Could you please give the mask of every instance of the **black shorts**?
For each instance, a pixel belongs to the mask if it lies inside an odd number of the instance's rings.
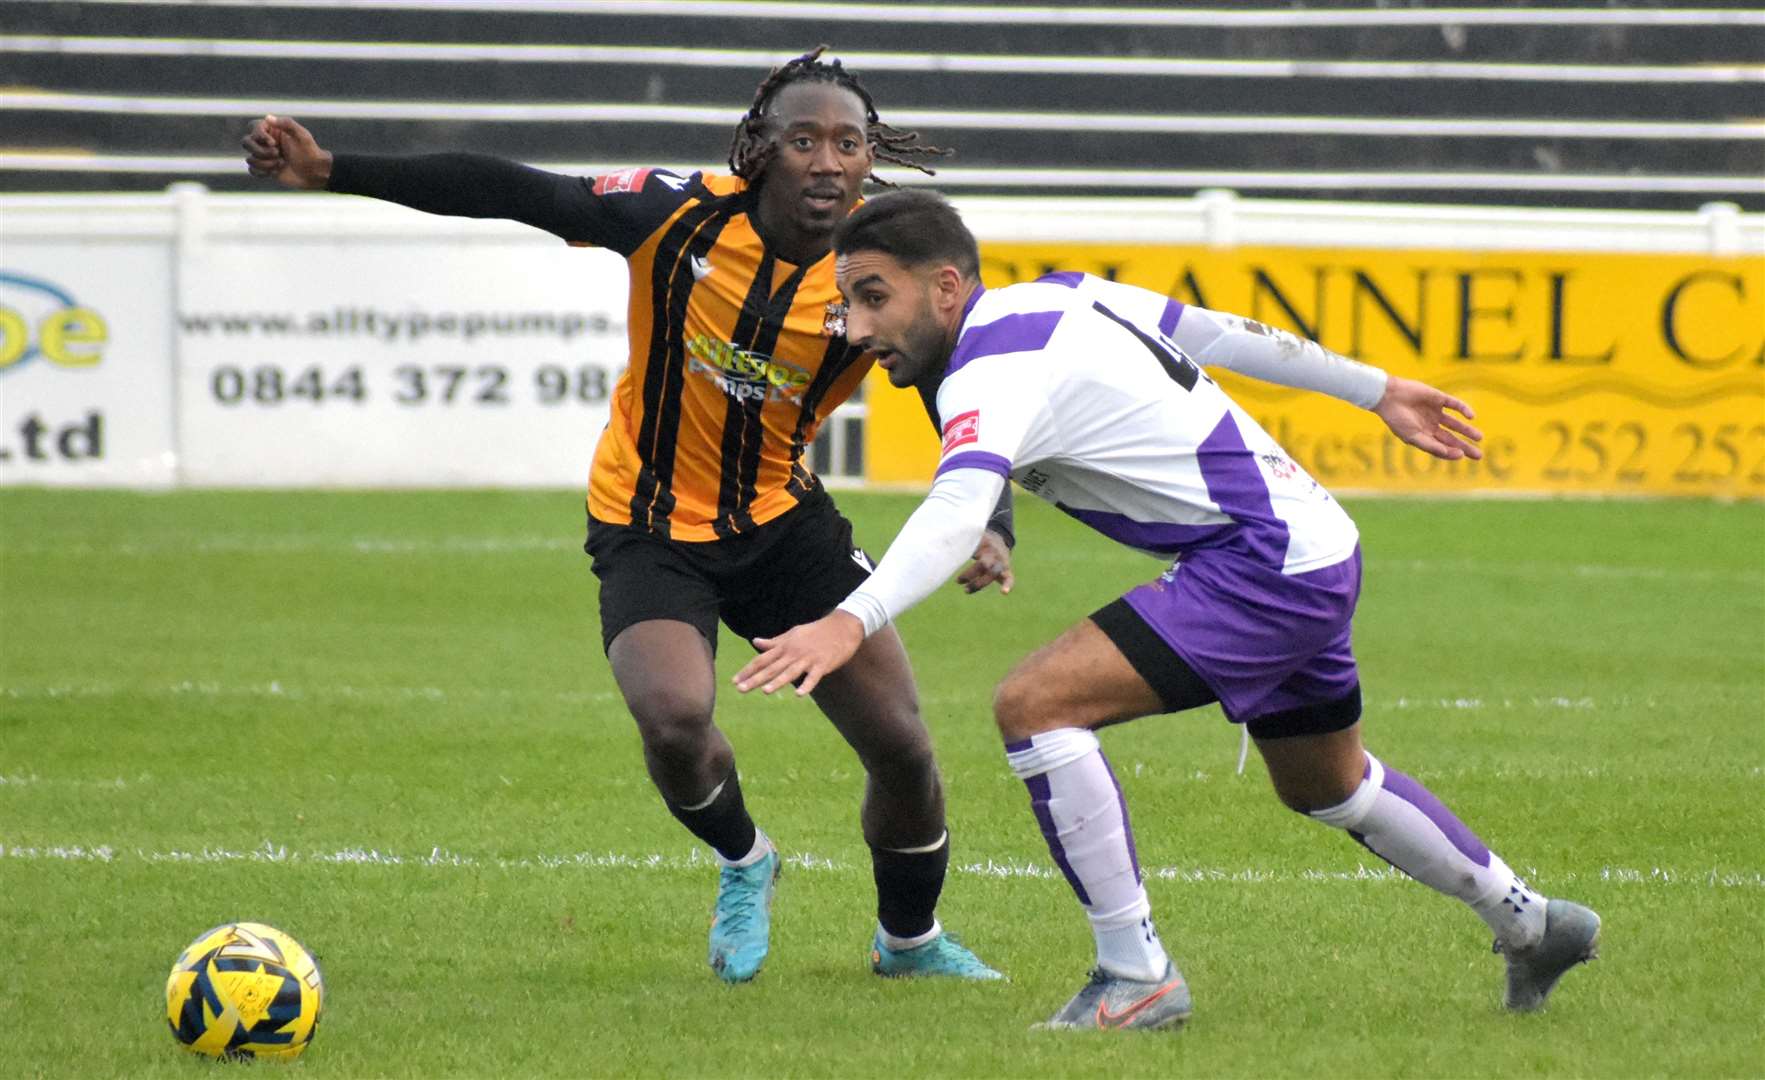
[[[701,542],[670,541],[641,529],[589,519],[585,548],[600,583],[600,609],[604,650],[626,628],[639,622],[666,618],[696,626],[715,652],[719,619],[742,638],[769,637],[827,614],[870,575],[871,559],[852,542],[852,527],[819,486],[796,507],[748,533],[726,539]]]
[[[1153,630],[1125,599],[1119,598],[1090,615],[1091,620],[1102,630],[1135,670],[1159,696],[1167,712],[1178,712],[1219,701],[1219,696],[1202,677]],[[1268,739],[1333,733],[1348,728],[1360,719],[1362,704],[1359,683],[1339,699],[1251,717],[1244,721],[1253,738]]]

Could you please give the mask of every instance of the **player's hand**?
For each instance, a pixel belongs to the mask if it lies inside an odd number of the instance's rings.
[[[1465,421],[1475,418],[1470,405],[1424,383],[1390,374],[1385,393],[1373,410],[1404,443],[1421,449],[1436,457],[1450,461],[1467,457],[1477,461],[1484,456],[1478,444],[1483,438],[1483,432]]]
[[[736,685],[743,694],[757,687],[769,695],[798,679],[797,696],[809,695],[824,676],[845,664],[864,642],[863,624],[851,614],[837,610],[814,622],[797,626],[774,638],[756,638],[753,643],[761,652],[733,677]]]
[[[999,583],[1001,594],[1010,594],[1015,579],[1011,567],[1011,552],[1001,535],[992,529],[987,529],[972,556],[974,561],[955,579],[970,594],[980,591],[995,582]]]
[[[330,178],[333,156],[320,148],[309,131],[291,118],[268,115],[255,121],[241,143],[251,175],[264,178],[272,178],[285,187],[308,190],[322,190]]]

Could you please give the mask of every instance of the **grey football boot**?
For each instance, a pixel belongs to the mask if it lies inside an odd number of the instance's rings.
[[[1590,909],[1566,900],[1552,899],[1547,904],[1545,931],[1538,943],[1528,948],[1509,948],[1498,942],[1494,950],[1504,955],[1507,965],[1506,1008],[1516,1011],[1531,1011],[1541,1008],[1559,979],[1574,965],[1596,958],[1601,926],[1600,917]]]
[[[1162,978],[1150,982],[1127,979],[1098,968],[1091,971],[1088,983],[1052,1019],[1036,1027],[1047,1029],[1157,1029],[1178,1027],[1188,1019],[1192,1011],[1192,1001],[1189,989],[1173,962],[1168,962]]]

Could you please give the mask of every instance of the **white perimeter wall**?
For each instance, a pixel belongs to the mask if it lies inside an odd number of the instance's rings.
[[[579,486],[608,411],[607,394],[625,360],[626,282],[624,262],[611,253],[573,248],[523,225],[440,218],[364,199],[325,195],[214,195],[197,185],[179,185],[161,196],[0,196],[0,484],[145,487],[198,486]],[[1716,203],[1699,213],[1571,212],[1245,200],[1220,191],[1192,199],[959,199],[981,243],[1019,241],[1690,253],[1765,253],[1765,218]]]

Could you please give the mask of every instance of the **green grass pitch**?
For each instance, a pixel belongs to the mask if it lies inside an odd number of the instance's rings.
[[[1103,738],[1128,796],[1160,930],[1195,990],[1196,1018],[1181,1034],[1077,1035],[1028,1031],[1078,987],[1093,956],[1083,916],[1056,872],[990,727],[990,688],[1017,658],[1158,568],[1023,498],[1015,594],[966,597],[950,587],[902,621],[947,784],[955,856],[941,917],[1012,981],[983,986],[882,981],[867,972],[874,894],[856,816],[861,777],[852,756],[808,703],[721,695],[754,815],[786,852],[769,963],[755,984],[726,988],[706,968],[703,948],[715,871],[655,798],[602,656],[577,493],[0,493],[0,1075],[207,1077],[218,1067],[180,1052],[163,1024],[163,981],[176,952],[220,921],[263,920],[300,937],[322,960],[327,1010],[300,1076],[1761,1076],[1765,1062],[1765,505],[1686,502],[1353,501],[1368,568],[1357,630],[1371,748],[1433,789],[1540,890],[1589,903],[1605,916],[1602,960],[1570,974],[1544,1014],[1513,1017],[1500,1010],[1501,963],[1471,912],[1393,874],[1345,836],[1281,810],[1256,759],[1236,775],[1237,733],[1212,710],[1112,729]],[[846,494],[838,499],[876,555],[915,503],[906,496]],[[719,666],[727,677],[749,652],[726,637]]]

